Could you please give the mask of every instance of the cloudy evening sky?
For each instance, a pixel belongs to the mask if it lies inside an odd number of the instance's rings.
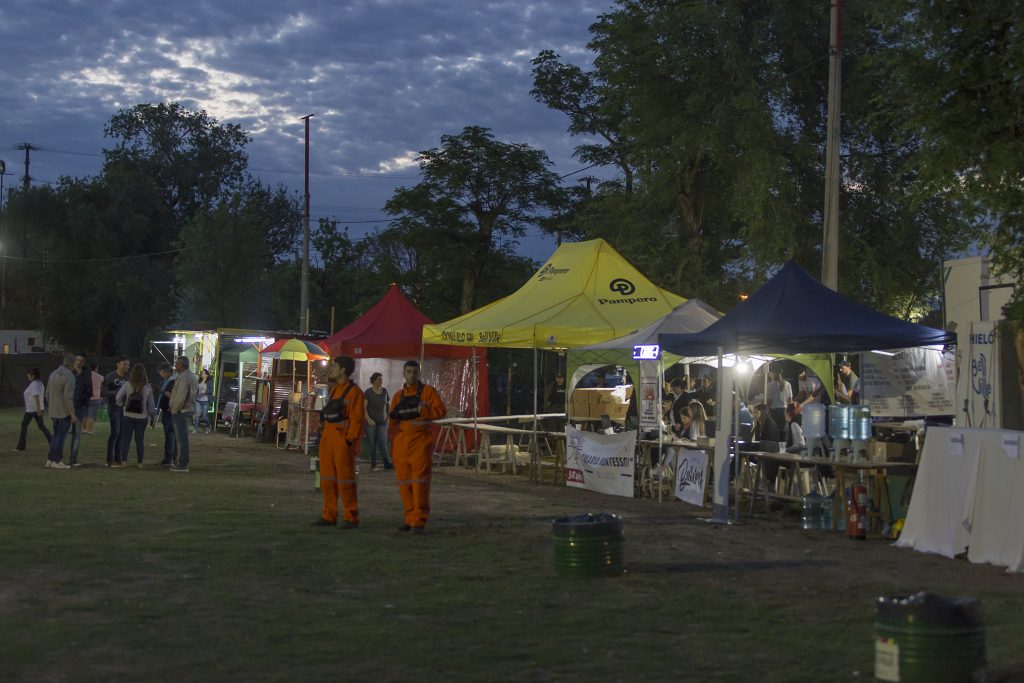
[[[314,217],[336,217],[358,238],[383,225],[382,206],[396,186],[417,182],[416,152],[439,145],[441,134],[459,133],[465,125],[486,125],[501,141],[526,143],[547,151],[560,175],[582,168],[570,153],[578,142],[566,134],[567,119],[531,98],[530,60],[542,49],[553,49],[567,60],[586,65],[589,24],[611,7],[611,1],[555,0],[534,3],[521,0],[373,0],[297,1],[239,0],[155,2],[151,0],[67,2],[8,0],[0,4],[0,38],[6,57],[0,72],[0,158],[7,162],[5,184],[22,182],[24,155],[15,146],[27,142],[40,149],[32,153],[30,175],[38,182],[52,182],[62,175],[84,176],[98,173],[102,149],[112,143],[102,135],[103,125],[117,110],[145,102],[176,101],[242,127],[251,134],[250,166],[265,183],[283,183],[302,193],[303,115],[311,113],[311,212]],[[522,242],[520,252],[542,262],[554,248],[552,241],[533,234]]]

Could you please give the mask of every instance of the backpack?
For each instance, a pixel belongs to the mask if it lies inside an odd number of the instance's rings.
[[[133,391],[128,396],[125,407],[125,412],[129,412],[139,414],[145,412],[145,405],[144,396],[142,391]]]
[[[321,412],[321,417],[323,421],[334,424],[344,422],[348,419],[347,410],[344,400],[346,395],[355,385],[351,380],[342,395],[337,399],[332,399],[327,402]]]
[[[417,393],[413,396],[402,396],[394,410],[389,415],[391,419],[400,421],[405,420],[414,419],[420,416],[420,400],[424,387],[423,383],[419,383]]]

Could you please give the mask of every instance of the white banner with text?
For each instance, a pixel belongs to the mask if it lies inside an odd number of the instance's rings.
[[[566,454],[566,485],[607,494],[633,498],[634,493],[634,479],[636,432],[632,431],[610,435],[581,431],[567,425],[566,430],[567,445]]]
[[[956,378],[955,357],[939,350],[926,348],[910,348],[891,355],[883,355],[872,352],[861,355],[861,402],[870,407],[871,415],[877,417],[900,417],[954,415],[954,407]]]
[[[675,452],[676,470],[675,495],[681,500],[699,506],[703,506],[708,475],[708,461],[707,454],[702,451],[679,448]]]

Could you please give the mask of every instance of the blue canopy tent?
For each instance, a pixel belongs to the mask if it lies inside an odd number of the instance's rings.
[[[753,354],[769,353],[776,354],[851,352],[956,344],[956,334],[908,322],[873,310],[825,287],[794,262],[790,261],[747,300],[701,332],[690,334],[660,334],[659,342],[663,350],[682,356],[714,355],[722,348],[728,353]]]
[[[876,311],[828,289],[791,260],[774,276],[745,301],[703,331],[690,334],[660,334],[658,339],[663,351],[683,356],[737,354],[784,354],[826,352],[852,352],[956,344],[956,334],[908,322]],[[728,435],[731,431],[729,411],[723,411],[717,426],[715,472],[721,472],[728,458]],[[728,516],[728,477],[716,477],[715,502],[712,521],[725,522]],[[719,377],[720,404],[727,405],[726,377]]]

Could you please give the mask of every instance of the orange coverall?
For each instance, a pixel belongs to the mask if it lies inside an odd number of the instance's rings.
[[[322,519],[336,524],[338,516],[338,501],[339,493],[342,501],[344,519],[355,524],[359,522],[358,502],[355,469],[355,457],[363,431],[365,419],[364,392],[353,384],[344,399],[348,419],[339,423],[323,422],[319,451],[323,504]],[[351,382],[332,385],[329,396],[332,400],[340,397]]]
[[[404,509],[404,523],[411,527],[425,527],[429,516],[429,496],[434,438],[431,424],[424,421],[442,418],[447,413],[444,404],[434,387],[424,384],[420,399],[420,416],[416,419],[399,421],[392,448],[392,460]],[[420,386],[406,386],[392,398],[391,411],[396,409],[403,396],[415,396]]]

